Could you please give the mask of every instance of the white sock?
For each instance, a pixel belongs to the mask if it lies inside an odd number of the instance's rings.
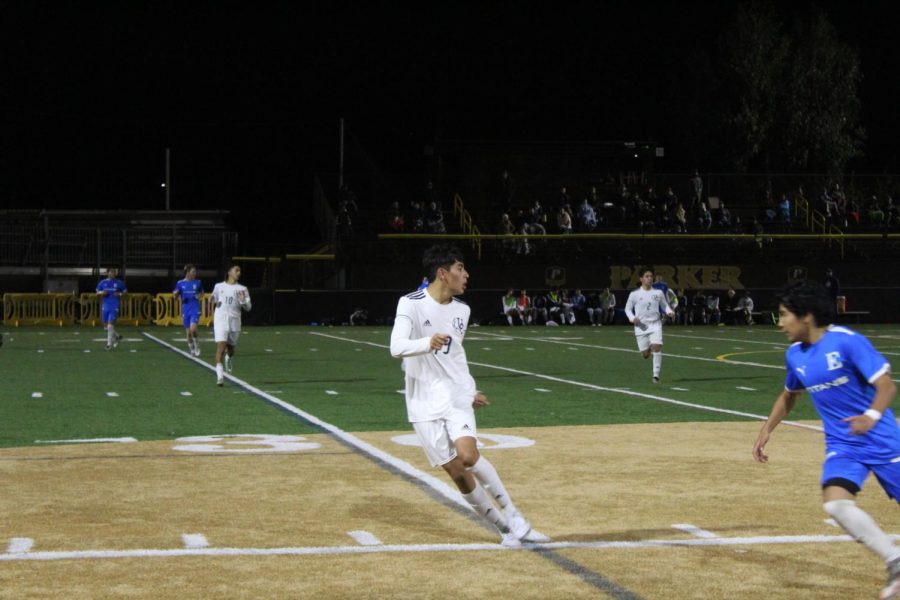
[[[463,497],[475,511],[478,514],[494,524],[501,533],[507,533],[509,529],[507,521],[502,511],[497,509],[493,504],[483,488],[476,482],[476,486],[474,490],[468,494],[463,494]]]
[[[484,488],[491,498],[503,509],[511,512],[516,510],[506,489],[493,465],[482,454],[474,465],[468,469]]]
[[[652,360],[653,377],[659,377],[660,375],[662,359],[662,352],[651,352]]]
[[[107,345],[111,346],[113,343],[115,336],[115,330],[112,324],[107,325]]]
[[[823,506],[826,512],[845,530],[858,541],[880,556],[886,563],[900,557],[900,549],[895,545],[890,537],[884,533],[870,516],[856,505],[855,501],[846,499],[825,502]]]
[[[217,363],[216,366],[216,370],[217,378],[219,379],[223,379],[224,377],[224,367],[222,363]]]

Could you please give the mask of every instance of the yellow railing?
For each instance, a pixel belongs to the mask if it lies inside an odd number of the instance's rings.
[[[476,250],[477,256],[480,260],[482,253],[482,247],[481,234],[479,229],[474,223],[470,212],[464,207],[462,199],[459,194],[454,194],[454,217],[458,217],[460,226],[463,233],[471,236],[472,242],[472,247]]]
[[[46,293],[42,294],[24,294],[8,293],[3,295],[3,321],[5,325],[19,326],[24,325],[72,325],[75,321],[76,299],[73,294]]]
[[[161,293],[156,295],[153,300],[155,308],[155,317],[152,323],[162,326],[183,326],[182,313],[182,303],[180,295],[176,297],[173,293]],[[210,294],[204,294],[201,299],[201,313],[198,324],[201,326],[208,326],[212,325],[214,308],[212,305]]]
[[[829,247],[834,243],[838,244],[840,249],[841,259],[845,257],[845,234],[841,229],[834,225],[829,223],[826,215],[811,207],[807,199],[801,197],[797,197],[794,203],[794,212],[796,217],[803,213],[805,227],[813,233],[820,234],[825,238]]]
[[[153,306],[151,294],[142,293],[126,293],[121,296],[117,324],[122,325],[149,325],[152,321],[152,312]],[[95,293],[86,293],[80,295],[79,301],[80,307],[79,322],[83,325],[97,325],[101,323],[101,298]]]

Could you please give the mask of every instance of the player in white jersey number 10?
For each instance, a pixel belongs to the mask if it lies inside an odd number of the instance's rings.
[[[429,286],[400,298],[391,337],[391,355],[405,360],[405,394],[408,417],[431,465],[445,470],[473,510],[495,526],[501,534],[503,546],[519,546],[522,541],[533,542],[548,541],[546,537],[535,531],[515,506],[493,465],[478,452],[474,409],[489,405],[486,396],[477,390],[469,371],[463,341],[471,312],[468,305],[454,297],[465,292],[469,276],[458,248],[438,244],[424,253],[423,266],[429,278]]]
[[[665,294],[662,290],[652,288],[654,276],[653,271],[648,269],[643,271],[640,280],[642,285],[630,293],[625,308],[625,313],[630,322],[634,324],[634,331],[640,352],[645,359],[652,355],[652,379],[653,383],[659,383],[662,360],[662,351],[663,339],[662,335],[663,323],[660,315],[663,310],[667,316],[674,316],[674,312],[669,305]]]
[[[214,308],[214,331],[216,346],[216,363],[217,385],[224,386],[224,372],[232,373],[233,365],[234,350],[241,332],[241,312],[251,310],[251,301],[248,289],[244,286],[238,283],[241,275],[241,267],[234,265],[228,269],[226,280],[216,284],[211,295]]]

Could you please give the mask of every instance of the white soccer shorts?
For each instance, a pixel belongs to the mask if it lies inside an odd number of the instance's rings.
[[[214,334],[215,342],[225,342],[229,345],[234,346],[237,344],[240,335],[241,325],[240,318],[232,318],[223,319],[215,319],[214,324]]]
[[[651,345],[663,345],[662,326],[659,322],[654,324],[648,325],[646,329],[635,328],[635,334],[639,350],[642,352],[648,351]]]
[[[459,438],[469,436],[477,439],[477,435],[474,412],[452,408],[444,418],[430,421],[413,422],[412,424],[419,440],[432,467],[441,466],[456,458],[455,440]]]

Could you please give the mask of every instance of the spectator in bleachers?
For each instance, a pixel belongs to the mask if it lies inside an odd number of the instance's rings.
[[[403,233],[405,225],[404,217],[399,207],[399,203],[395,201],[391,205],[387,213],[387,225],[390,230],[395,233]]]
[[[601,323],[610,324],[614,322],[616,307],[616,297],[611,291],[609,287],[603,289],[600,295]]]
[[[586,197],[579,206],[578,217],[579,230],[583,232],[591,232],[597,227],[597,217],[594,208]]]
[[[573,304],[568,290],[562,289],[560,292],[560,299],[561,311],[560,316],[561,320],[561,324],[574,325],[575,323],[575,317]]]
[[[859,226],[862,220],[860,207],[855,200],[850,200],[848,203],[848,210],[844,221],[847,226]]]
[[[547,324],[558,325],[562,323],[563,301],[559,288],[552,288],[545,296],[546,302]]]
[[[820,210],[829,218],[837,216],[839,214],[837,203],[834,199],[829,191],[827,186],[825,186],[820,197]]]
[[[727,324],[736,324],[736,312],[738,308],[738,303],[740,299],[736,291],[732,286],[727,290],[724,302],[724,307],[722,307],[723,317],[723,322]]]
[[[557,206],[558,208],[562,207],[571,208],[571,198],[567,190],[567,188],[564,184],[560,189],[557,199]]]
[[[414,201],[410,203],[405,220],[407,228],[413,233],[424,233],[425,225],[424,213],[419,202]]]
[[[789,228],[791,224],[791,203],[787,193],[783,193],[781,200],[778,205],[779,220]]]
[[[760,213],[760,220],[765,223],[774,223],[778,215],[775,200],[772,194],[771,190],[766,190],[765,196]]]
[[[706,301],[706,297],[702,290],[697,290],[692,296],[687,316],[688,324],[701,323],[705,323]]]
[[[527,294],[527,290],[523,289],[520,293],[517,298],[516,306],[519,317],[523,324],[531,325],[532,321],[532,307],[530,298]]]
[[[431,201],[428,207],[428,210],[425,216],[425,220],[426,228],[429,233],[440,234],[446,233],[446,229],[443,218],[442,212],[435,201]]]
[[[716,224],[718,228],[724,231],[729,231],[732,226],[732,219],[730,211],[726,207],[724,202],[721,202],[717,214],[718,212]]]
[[[536,215],[533,208],[529,208],[525,212],[526,233],[536,235],[545,235],[547,232],[544,224]]]
[[[687,215],[683,204],[679,202],[674,212],[674,217],[673,226],[676,233],[687,233]]]
[[[871,226],[876,227],[880,227],[884,225],[885,219],[885,215],[880,206],[876,196],[873,195],[869,202],[866,213],[866,223]]]
[[[546,212],[538,199],[535,199],[533,206],[530,208],[533,218],[533,222],[540,225],[543,230],[543,233],[546,233],[547,217]]]
[[[667,210],[674,210],[674,207],[678,205],[679,199],[673,190],[670,186],[666,188],[666,192],[661,200]]]
[[[698,228],[703,232],[708,232],[711,228],[713,219],[711,214],[707,207],[705,202],[701,202],[697,222]]]
[[[573,232],[573,222],[572,217],[568,209],[564,206],[559,206],[557,210],[556,220],[558,233],[569,234]]]
[[[573,314],[571,324],[575,324],[579,320],[588,321],[587,310],[587,299],[580,289],[575,289],[569,300],[571,306],[571,310]]]
[[[845,215],[848,207],[848,200],[846,195],[839,184],[835,183],[831,196],[836,204],[838,213],[841,216]]]
[[[699,171],[695,169],[691,182],[692,195],[690,204],[691,210],[696,210],[702,200],[703,188],[703,180],[699,173]]]

